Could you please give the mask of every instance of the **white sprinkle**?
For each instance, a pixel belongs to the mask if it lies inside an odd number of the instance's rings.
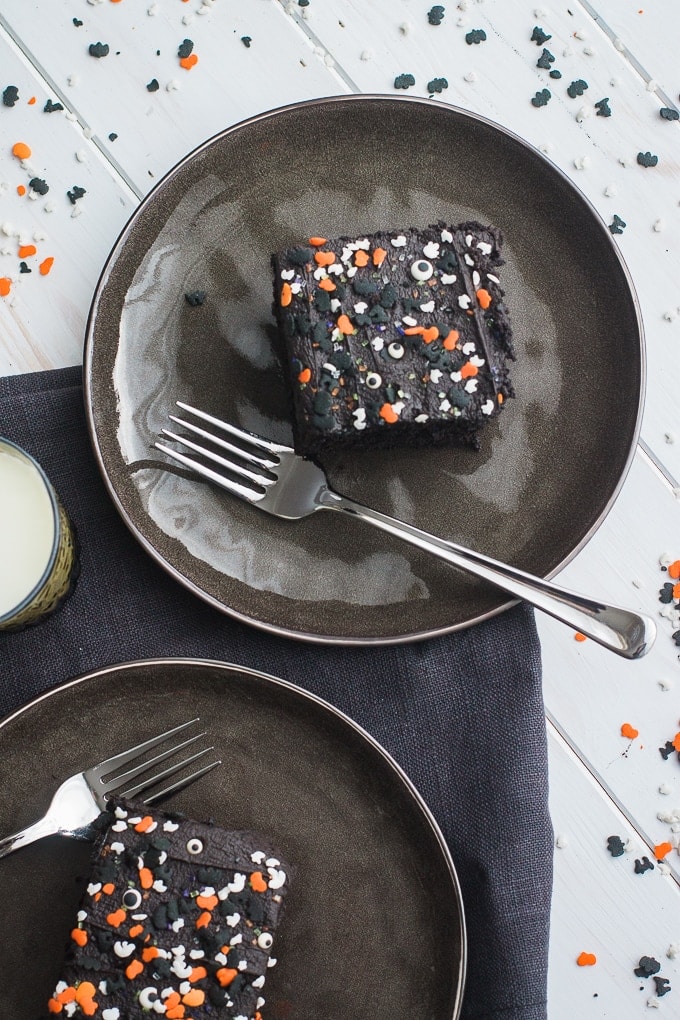
[[[569,844],[566,836],[562,834],[558,834],[555,839],[555,846],[560,849],[565,847]]]
[[[551,142],[544,142],[539,145],[539,150],[545,154],[550,154],[554,149],[554,144]]]
[[[288,270],[281,270],[281,278],[285,280],[289,280],[293,279],[295,275],[295,269]]]
[[[190,13],[186,13],[182,18],[182,25],[188,26],[192,24],[194,20],[194,16]]]
[[[417,320],[411,316],[404,316],[401,321],[405,325],[409,326],[409,327],[417,325]]]
[[[590,165],[591,161],[589,156],[584,155],[574,159],[573,163],[575,168],[579,170],[583,170],[587,169]]]
[[[240,944],[243,941],[243,937],[241,933],[238,933],[230,939],[230,944],[231,946]]]
[[[84,910],[79,910],[77,913],[77,920],[82,922],[86,920],[88,915],[86,911]]]
[[[664,782],[658,787],[658,792],[663,795],[670,795],[673,791],[673,787],[668,784]]]
[[[669,310],[667,310],[663,313],[663,317],[665,321],[673,321],[676,317],[676,312],[673,308]],[[667,440],[665,440],[672,443],[673,439]]]
[[[588,38],[588,34],[582,27],[573,32],[574,37],[582,41]]]
[[[296,295],[300,293],[302,288],[302,285],[300,281],[296,281],[291,284],[291,290],[292,294]]]
[[[226,885],[229,892],[241,892],[245,888],[246,876],[242,873],[236,872],[232,881]]]
[[[442,370],[435,368],[430,371],[430,378],[432,382],[436,385],[440,380],[442,376]]]
[[[493,400],[489,399],[481,406],[482,413],[486,415],[490,415],[493,411],[494,407],[494,403]]]
[[[72,209],[70,214],[72,218],[76,218],[82,214],[83,210],[81,203],[77,203]]]
[[[587,56],[594,56],[598,53],[592,45],[588,45],[583,48],[583,54]]]
[[[168,832],[172,832],[176,831],[179,827],[178,823],[175,823],[167,819],[163,826],[164,831]]]
[[[657,1009],[660,1008],[661,1003],[660,999],[656,996],[652,996],[646,1000],[646,1004],[648,1008],[653,1008]]]
[[[366,410],[363,408],[358,408],[352,412],[354,419],[353,425],[358,430],[362,430],[367,427],[366,418]]]
[[[260,975],[259,977],[252,981],[252,987],[258,989],[263,987],[265,982],[265,975]]]
[[[458,277],[454,274],[443,274],[440,278],[442,284],[447,285],[454,283]]]
[[[675,959],[680,957],[680,942],[670,944],[666,952],[666,956],[670,959]]]
[[[465,310],[469,309],[470,303],[470,297],[467,295],[460,295],[458,298],[459,307]]]
[[[659,219],[655,220],[653,224],[653,230],[656,232],[661,232],[664,226],[663,220],[659,218]]]
[[[429,415],[424,413],[416,416],[414,420],[417,424],[422,424],[426,423],[429,419]]]
[[[675,441],[675,434],[672,432],[666,432],[664,435],[664,440],[667,444],[672,445]]]
[[[434,311],[435,307],[434,299],[430,301],[425,303],[419,306],[422,311],[426,313],[430,313]]]
[[[613,197],[617,195],[617,189],[616,185],[612,183],[605,186],[603,193],[606,197]]]
[[[67,76],[67,83],[70,87],[74,87],[79,84],[80,78],[78,74],[73,73]]]
[[[37,242],[41,242],[47,240],[48,236],[46,232],[40,229],[36,229],[33,233],[33,240]]]
[[[340,299],[336,298],[332,298],[330,303],[331,311],[336,312],[341,308],[341,303]]]
[[[479,272],[475,269],[472,275],[472,281],[475,288],[479,287],[481,280]]]
[[[373,56],[373,51],[366,49],[361,52],[360,57],[361,61],[367,61],[371,60]]]
[[[474,341],[467,341],[463,346],[462,351],[467,356],[476,352],[476,345]]]
[[[125,941],[116,941],[113,946],[114,953],[121,958],[126,958],[134,952],[136,947],[134,943]]]
[[[469,83],[474,83],[477,79],[477,73],[473,70],[469,70],[464,76],[464,80]]]
[[[498,277],[490,273],[487,273],[487,279],[493,282],[493,283],[500,284],[500,281]]]
[[[115,841],[110,844],[110,850],[118,855],[123,853],[125,849],[123,842]]]
[[[286,875],[284,870],[271,867],[269,867],[268,872],[269,878],[268,885],[270,889],[277,889],[282,887],[286,880]]]
[[[591,115],[591,111],[589,107],[583,106],[578,109],[578,110],[575,116],[576,122],[581,123]]]
[[[485,360],[475,355],[470,358],[470,363],[478,368],[483,366],[485,364]]]
[[[573,55],[573,50],[568,44],[562,51],[562,55],[565,57],[569,57]]]
[[[441,238],[442,242],[447,242],[451,243],[453,240],[453,236],[448,229],[443,229],[441,232]]]
[[[120,1016],[120,1012],[118,1008],[114,1006],[114,1007],[105,1008],[102,1013],[102,1020],[119,1020]],[[141,1002],[141,996],[140,999]]]
[[[403,234],[391,239],[392,246],[396,248],[405,247],[406,243],[406,238]]]
[[[408,35],[412,28],[411,23],[407,22],[402,22],[399,26],[399,32],[404,35]]]
[[[464,254],[464,259],[467,265],[471,267],[475,265],[474,261],[470,255],[469,256],[469,252]]]
[[[469,393],[475,393],[477,389],[478,385],[478,380],[474,378],[468,380],[465,385],[465,390]]]
[[[632,164],[632,158],[626,155],[621,155],[618,160],[619,165],[624,166],[622,167],[629,168]]]
[[[666,692],[672,688],[672,681],[666,678],[663,678],[657,681],[659,688],[664,692]]]
[[[116,832],[127,831],[127,822],[122,819],[112,824],[111,830]]]
[[[87,890],[88,895],[94,895],[101,890],[103,884],[99,883],[91,883],[87,886]]]
[[[176,91],[180,89],[180,85],[179,81],[175,79],[171,79],[166,85],[166,91],[169,92]]]
[[[423,250],[423,254],[429,259],[438,258],[440,253],[440,246],[438,242],[430,241],[424,246]]]
[[[77,120],[77,116],[74,112],[69,110],[70,111],[66,111],[65,115],[66,119],[70,121],[71,122],[76,122]]]
[[[623,52],[625,49],[625,45],[622,40],[617,36],[614,40],[614,46],[619,52]]]
[[[674,562],[674,557],[667,552],[663,552],[659,557],[659,566],[667,568]]]
[[[658,83],[655,79],[650,79],[646,84],[646,90],[650,92],[656,91],[658,87]]]
[[[147,15],[152,17],[156,15],[160,8],[158,3],[153,3],[147,10]]]

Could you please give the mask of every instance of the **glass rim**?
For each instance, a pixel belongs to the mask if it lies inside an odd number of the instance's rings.
[[[44,470],[34,457],[12,440],[0,435],[0,450],[4,447],[9,447],[36,470],[43,484],[49,498],[52,511],[53,537],[51,551],[45,568],[38,581],[22,600],[5,613],[0,615],[0,626],[9,623],[29,606],[44,586],[50,575],[54,566],[60,542],[60,521],[59,510],[56,493]]]

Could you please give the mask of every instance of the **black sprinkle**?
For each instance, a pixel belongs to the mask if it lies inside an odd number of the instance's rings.
[[[25,261],[21,261],[20,264],[20,273],[24,274],[25,273],[29,273],[33,270],[30,269]]]
[[[67,195],[71,203],[71,204],[75,205],[76,201],[83,197],[86,193],[86,189],[76,185],[74,185],[71,191],[67,191]]]
[[[644,167],[655,167],[658,163],[658,156],[648,151],[646,152],[638,152],[637,159],[638,164]]]
[[[83,21],[75,17],[72,20],[73,25],[76,27],[80,27],[83,25]]]
[[[660,970],[661,966],[659,962],[655,958],[647,956],[642,956],[639,961],[638,967],[633,970],[636,976],[643,978],[649,977],[655,974]]]
[[[660,753],[663,759],[667,761],[673,754],[675,750],[675,746],[671,741],[667,741],[664,747],[659,748]]]
[[[13,107],[19,98],[19,92],[17,87],[13,85],[8,85],[3,92],[3,104],[8,107]]]
[[[552,35],[546,34],[542,28],[538,26],[535,26],[532,33],[531,37],[531,41],[535,41],[537,45],[542,46],[546,42],[552,38]]]
[[[465,40],[468,45],[480,44],[481,42],[486,41],[487,37],[486,32],[482,29],[474,29],[465,35]]]
[[[544,48],[537,62],[538,67],[549,71],[556,58],[549,50]]]
[[[532,105],[539,107],[546,106],[551,98],[551,92],[546,88],[536,93],[535,95],[531,100]]]
[[[448,80],[444,77],[432,79],[427,85],[427,89],[428,93],[441,93],[443,90],[448,88]]]
[[[89,45],[89,53],[92,57],[101,58],[109,54],[109,45],[98,42]]]
[[[595,103],[595,108],[596,106],[598,116],[606,117],[610,117],[612,112],[609,106],[609,98],[607,97]]]
[[[674,583],[666,582],[660,590],[659,593],[659,601],[664,604],[670,604],[673,600],[673,593]]]
[[[680,630],[675,632],[672,635],[674,642],[677,646],[680,646]]]
[[[399,89],[406,89],[414,85],[415,85],[415,77],[411,74],[405,73],[397,76],[394,81],[394,88]]]
[[[178,49],[178,57],[183,59],[187,57],[192,53],[194,46],[193,40],[188,39],[184,39],[180,45]]]
[[[185,293],[185,299],[191,307],[196,307],[202,305],[206,299],[207,293],[201,290],[196,290],[196,291]]]
[[[576,98],[583,95],[583,94],[588,87],[588,83],[582,79],[578,79],[571,82],[567,89],[567,94],[572,98]]]
[[[621,857],[624,853],[624,843],[618,835],[608,837],[607,848],[612,857]]]
[[[658,976],[653,977],[656,989],[656,994],[658,997],[662,997],[672,990],[668,979]]]
[[[561,79],[562,75],[562,74],[559,70],[555,69],[554,69],[550,71],[550,75],[549,76],[553,79]]]
[[[45,113],[50,113],[60,111],[64,109],[63,105],[58,102],[54,103],[48,98],[43,109]]]
[[[664,108],[666,107],[660,109],[659,113],[662,118],[669,121],[674,121],[680,119],[680,114],[677,110],[670,108]]]
[[[49,191],[49,187],[45,181],[45,180],[36,177],[29,180],[29,185],[33,191],[41,195],[45,195]]]
[[[108,139],[112,142],[116,140],[118,136],[116,132],[112,132],[108,134]]]
[[[612,234],[622,234],[623,230],[626,226],[626,222],[621,219],[616,213],[611,224],[609,224],[609,229]]]
[[[441,5],[436,5],[431,8],[427,15],[429,24],[432,25],[437,26],[441,24],[445,14],[445,8]]]
[[[159,90],[159,84],[158,79],[154,78],[149,82],[147,83],[146,87],[148,92],[155,92]]]
[[[302,7],[306,7],[309,6],[310,0],[298,0],[298,5]]]
[[[642,859],[636,859],[634,865],[634,870],[635,874],[643,874],[647,871],[653,870],[654,866],[647,856],[643,856]]]
[[[252,41],[252,37],[245,35],[241,37],[241,41],[244,45],[246,48],[250,48]]]

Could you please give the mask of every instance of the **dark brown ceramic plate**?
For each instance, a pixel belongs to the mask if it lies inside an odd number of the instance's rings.
[[[333,707],[289,683],[236,666],[197,660],[168,659],[124,664],[97,671],[54,690],[0,723],[0,813],[3,829],[15,829],[34,820],[47,807],[51,790],[69,775],[151,734],[199,715],[224,765],[174,797],[171,805],[195,818],[214,818],[221,826],[255,830],[267,836],[293,866],[293,883],[277,939],[277,966],[269,973],[265,990],[267,1020],[455,1020],[460,1012],[465,964],[464,920],[457,877],[445,843],[429,811],[399,767],[373,739]],[[87,877],[89,845],[53,836],[2,860],[0,1001],[5,1015],[17,1020],[36,1020],[52,992]]]
[[[639,429],[644,377],[641,320],[629,277],[605,224],[562,172],[521,140],[486,120],[442,104],[405,97],[347,96],[282,108],[233,127],[201,146],[167,175],[135,213],[108,260],[94,299],[86,341],[85,380],[91,438],[111,495],[138,540],[170,573],[210,604],[265,629],[313,641],[376,643],[418,639],[468,625],[509,605],[506,595],[356,521],[320,513],[296,524],[277,520],[173,469],[152,445],[178,398],[274,439],[291,441],[283,374],[274,352],[269,254],[313,235],[330,236],[473,218],[500,226],[505,237],[504,285],[512,312],[518,357],[512,373],[517,394],[483,436],[481,451],[450,450],[354,455],[326,464],[334,488],[364,503],[541,576],[551,576],[581,548],[607,514],[629,465]],[[207,292],[204,304],[191,308],[183,295],[196,289]]]

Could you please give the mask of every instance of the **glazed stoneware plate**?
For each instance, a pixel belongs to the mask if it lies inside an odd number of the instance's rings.
[[[631,282],[607,227],[562,172],[517,137],[479,117],[433,101],[377,96],[346,96],[300,104],[255,117],[212,138],[175,167],[138,208],[109,257],[94,298],[86,341],[85,386],[91,436],[109,492],[138,540],[172,575],[209,603],[243,620],[279,633],[322,642],[381,643],[418,639],[469,625],[509,605],[506,595],[353,519],[322,512],[297,523],[278,520],[186,474],[153,448],[177,398],[280,442],[292,441],[284,372],[275,352],[270,254],[317,235],[334,236],[473,219],[497,225],[505,237],[503,282],[513,321],[517,359],[511,371],[517,395],[485,431],[479,451],[458,449],[354,454],[331,459],[324,465],[336,490],[396,517],[541,576],[551,576],[581,548],[608,512],[629,466],[638,433],[643,389],[642,329]],[[203,304],[191,306],[184,295],[204,291]]]
[[[164,659],[112,666],[67,683],[28,705],[0,724],[0,816],[3,826],[17,828],[34,820],[47,806],[51,792],[65,777],[153,734],[198,715],[223,765],[172,798],[171,806],[197,819],[213,818],[220,826],[255,831],[267,837],[291,865],[293,878],[276,941],[278,963],[268,974],[264,993],[268,1020],[455,1020],[460,1013],[465,965],[465,930],[459,886],[451,858],[435,821],[403,772],[371,737],[331,706],[285,681],[236,666],[197,660]],[[57,980],[80,897],[88,881],[89,844],[53,836],[2,859],[3,908],[0,914],[0,944],[3,948],[0,995],[4,1015],[15,1020],[32,1020],[42,1015]],[[50,765],[37,771],[35,761]]]

